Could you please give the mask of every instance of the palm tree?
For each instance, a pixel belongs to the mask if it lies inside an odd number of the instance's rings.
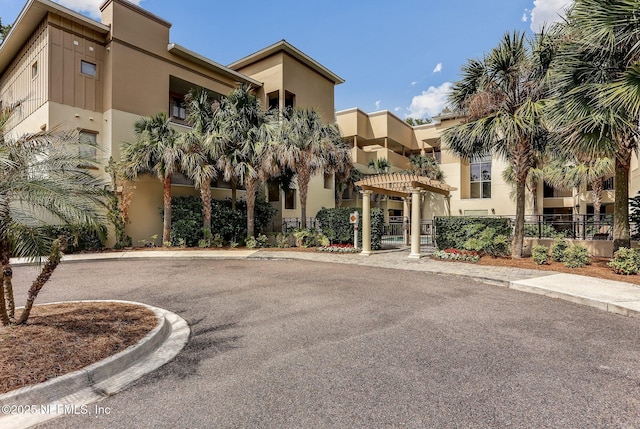
[[[211,96],[205,89],[191,90],[185,98],[187,109],[187,120],[192,127],[190,131],[181,135],[178,140],[182,153],[181,167],[187,177],[194,181],[194,185],[200,192],[203,208],[203,234],[205,240],[210,240],[212,236],[211,227],[211,181],[217,177],[218,173],[215,165],[220,154],[221,144],[214,134],[212,136],[214,111]]]
[[[469,159],[490,154],[504,158],[513,166],[516,185],[516,213],[512,253],[512,257],[521,258],[523,250],[526,182],[536,151],[540,150],[545,141],[546,134],[542,125],[542,100],[545,94],[544,77],[550,59],[545,35],[540,35],[532,45],[527,43],[523,33],[506,34],[498,45],[482,61],[472,60],[462,68],[463,78],[454,85],[451,100],[454,108],[467,114],[468,118],[466,122],[450,128],[443,133],[442,141],[454,153],[463,158]]]
[[[615,163],[613,159],[609,158],[598,158],[581,162],[577,161],[570,161],[561,158],[552,161],[546,165],[543,170],[544,180],[552,186],[567,189],[577,188],[586,183],[591,185],[594,211],[594,221],[599,222],[602,202],[602,194],[604,186],[604,177],[613,173]]]
[[[74,226],[84,225],[94,230],[104,239],[103,227],[107,222],[106,217],[108,192],[104,190],[106,183],[95,176],[92,169],[86,166],[98,166],[94,161],[80,158],[81,146],[78,134],[56,130],[24,135],[17,139],[5,139],[3,131],[12,112],[11,108],[0,111],[0,222],[0,254],[2,265],[2,285],[4,297],[0,297],[0,321],[2,325],[26,323],[35,299],[58,265],[64,249],[64,239],[52,239],[45,235],[41,227],[50,223]],[[19,318],[14,318],[14,299],[12,287],[12,270],[10,264],[10,257],[25,257],[38,262],[43,255],[49,255],[36,279],[30,287],[26,304]]]
[[[318,112],[314,109],[304,108],[294,108],[282,116],[280,141],[278,147],[278,164],[285,168],[289,168],[296,173],[301,207],[301,227],[306,229],[306,211],[308,188],[311,177],[316,174],[322,173],[329,168],[332,155],[336,151],[336,147],[342,140],[336,125],[325,123]]]
[[[247,207],[247,237],[253,237],[255,233],[255,201],[256,193],[259,183],[267,179],[269,170],[266,165],[269,160],[269,151],[272,146],[274,131],[271,115],[261,107],[260,102],[249,86],[243,86],[232,91],[230,95],[222,98],[219,108],[214,111],[214,134],[210,137],[222,140],[221,155],[218,162],[218,168],[224,173],[224,179],[234,184],[244,185],[246,191]]]
[[[434,180],[442,181],[444,178],[444,174],[434,157],[428,156],[424,154],[412,155],[408,158],[410,163],[408,171],[417,175],[427,177]]]
[[[640,86],[638,78],[640,71],[637,65],[640,60],[640,24],[637,19],[637,13],[640,8],[640,0],[576,0],[568,12],[566,23],[557,30],[559,41],[552,71],[555,100],[550,104],[552,125],[564,136],[566,147],[577,157],[615,159],[614,244],[614,251],[621,247],[630,247],[630,235],[628,213],[628,186],[632,153],[638,149],[638,118],[640,114]]]
[[[390,170],[391,165],[386,158],[378,158],[370,161],[369,160],[368,167],[374,171],[374,175],[388,174]]]
[[[182,149],[177,145],[176,132],[172,127],[166,113],[160,112],[153,116],[140,118],[134,125],[136,139],[135,143],[124,143],[122,149],[122,163],[124,172],[129,179],[135,179],[140,173],[148,173],[156,176],[163,183],[163,209],[164,210],[162,244],[170,243],[171,219],[171,186],[172,176],[178,171],[178,165],[182,157]]]

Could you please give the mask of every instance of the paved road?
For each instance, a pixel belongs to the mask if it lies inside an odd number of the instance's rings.
[[[114,298],[141,301],[177,312],[192,325],[192,339],[179,357],[120,394],[96,403],[110,414],[94,416],[68,416],[46,423],[43,428],[84,428],[341,427],[640,427],[640,321],[556,300],[466,280],[417,272],[302,261],[267,261],[158,260],[74,263],[62,265],[42,293],[40,301]],[[16,282],[22,295],[33,272],[27,267],[16,268]]]

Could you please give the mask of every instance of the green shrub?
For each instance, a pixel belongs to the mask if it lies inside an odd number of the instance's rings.
[[[556,230],[552,225],[544,223],[540,226],[536,223],[537,224],[525,224],[525,237],[555,238],[563,235]]]
[[[435,217],[434,222],[436,231],[435,238],[437,248],[441,250],[452,248],[462,249],[468,240],[479,238],[481,233],[488,228],[493,228],[495,236],[501,235],[505,237],[507,243],[511,236],[512,230],[509,219],[505,218],[464,217]]]
[[[579,245],[574,245],[565,250],[563,260],[564,265],[569,268],[577,268],[582,267],[590,263],[590,259],[587,248],[583,246]]]
[[[464,226],[465,233],[474,237],[469,239],[464,243],[463,248],[467,250],[472,250],[495,257],[507,256],[509,253],[510,244],[506,236],[502,234],[496,234],[496,229],[492,227],[486,227],[481,224],[473,224]]]
[[[608,264],[616,274],[627,275],[634,275],[640,272],[640,251],[637,249],[631,249],[623,247],[614,253],[614,257]]]
[[[349,223],[350,214],[356,210],[359,214],[359,226],[358,243],[361,248],[362,240],[362,210],[359,208],[339,208],[331,209],[323,208],[315,215],[322,233],[329,239],[330,243],[339,244],[353,244],[353,225]],[[372,250],[379,250],[382,246],[382,239],[384,232],[384,215],[382,210],[378,208],[373,208],[370,213],[371,219],[371,246]]]
[[[563,262],[564,260],[565,251],[569,248],[569,244],[566,240],[559,236],[555,240],[550,249],[552,261],[557,262]]]
[[[195,196],[172,197],[172,216],[171,241],[175,246],[182,238],[188,247],[194,247],[199,245],[201,239],[205,239],[202,228],[202,202],[200,198]],[[237,201],[237,210],[231,210],[231,199],[224,200],[212,200],[212,220],[211,231],[221,237],[223,242],[239,241],[247,235],[246,201],[242,200]],[[256,232],[261,233],[269,223],[275,212],[271,204],[257,197],[255,204],[255,224]]]
[[[291,245],[289,243],[289,239],[290,239],[288,234],[284,234],[280,233],[276,235],[275,239],[275,243],[278,248],[287,248]]]
[[[310,229],[298,229],[293,232],[293,236],[295,237],[297,247],[313,247],[326,246],[330,245],[330,240],[323,234],[314,230]]]
[[[532,258],[534,262],[538,265],[543,265],[548,264],[549,256],[549,252],[548,254],[549,249],[545,246],[541,245],[533,246],[532,253]]]
[[[48,225],[37,228],[37,232],[52,241],[61,236],[66,238],[67,242],[65,253],[72,253],[82,251],[93,251],[102,249],[104,246],[101,236],[106,238],[106,227],[103,227],[100,232],[85,226],[61,225]]]
[[[268,237],[266,235],[262,234],[258,234],[258,236],[256,237],[248,237],[246,240],[246,247],[251,249],[256,248],[266,248],[270,246]]]

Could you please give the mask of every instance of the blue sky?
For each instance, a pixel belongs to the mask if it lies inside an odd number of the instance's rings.
[[[401,117],[426,117],[435,115],[445,106],[448,87],[459,78],[461,66],[470,58],[480,58],[494,46],[506,31],[516,30],[525,31],[530,35],[544,23],[557,20],[571,0],[401,0],[397,1],[381,0],[326,0],[319,2],[284,0],[182,0],[135,0],[137,4],[172,23],[171,40],[223,64],[228,64],[282,39],[286,40],[346,80],[344,84],[336,86],[336,110],[358,107],[365,111],[389,110]],[[60,4],[99,19],[98,7],[104,0],[58,0]],[[0,0],[0,16],[5,24],[15,20],[26,0]]]

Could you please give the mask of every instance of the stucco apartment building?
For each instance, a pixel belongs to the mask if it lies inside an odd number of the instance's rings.
[[[423,206],[422,218],[427,220],[436,215],[489,215],[512,216],[516,213],[513,187],[504,181],[503,174],[508,165],[503,159],[489,158],[470,161],[461,160],[450,152],[441,142],[441,134],[444,129],[459,123],[462,118],[452,112],[434,118],[433,123],[417,126],[411,126],[389,111],[367,113],[357,108],[336,112],[336,119],[342,135],[352,148],[352,158],[361,171],[372,173],[368,165],[371,160],[385,159],[390,163],[392,173],[409,168],[409,156],[422,153],[436,158],[444,174],[444,182],[455,189],[447,200],[444,196],[427,194],[428,203]],[[537,206],[537,214],[566,216],[570,219],[572,215],[593,213],[593,198],[589,187],[570,190],[555,189],[540,182],[534,196],[531,192],[527,196],[526,214],[535,215],[534,198]],[[379,202],[387,216],[402,216],[403,202],[398,198],[388,197]],[[612,214],[614,198],[612,175],[605,180],[602,213]],[[630,180],[630,196],[635,196],[640,190],[640,172],[638,157],[634,155]],[[362,206],[358,195],[350,193],[344,195],[344,205]]]
[[[170,41],[170,23],[125,0],[107,0],[101,7],[101,20],[96,21],[47,0],[29,0],[0,49],[0,100],[6,104],[21,103],[8,129],[15,135],[58,127],[79,129],[82,139],[96,145],[95,157],[106,164],[108,158],[119,159],[121,143],[134,140],[133,125],[138,118],[167,111],[177,130],[187,130],[183,100],[191,88],[203,87],[217,97],[228,94],[240,84],[252,85],[265,107],[316,107],[327,122],[336,121],[346,142],[352,146],[352,158],[360,170],[370,172],[367,166],[370,160],[385,158],[391,163],[393,172],[407,168],[409,155],[423,153],[437,158],[445,175],[445,182],[455,188],[449,197],[426,193],[422,216],[426,221],[436,215],[514,215],[515,209],[511,188],[501,176],[507,164],[499,159],[486,159],[469,162],[461,161],[440,144],[441,131],[461,120],[454,114],[443,114],[430,124],[412,127],[389,111],[366,113],[356,108],[334,112],[334,89],[343,79],[286,41],[281,41],[226,66]],[[162,205],[161,182],[148,176],[136,181],[127,231],[135,243],[162,232],[162,221],[158,210]],[[539,213],[586,213],[590,212],[591,194],[585,189],[564,192],[539,185],[537,195],[529,195],[528,212],[533,214],[533,199],[537,199]],[[330,177],[318,175],[311,182],[307,212],[312,217],[321,207],[334,207],[334,184]],[[297,218],[301,213],[296,191],[285,193],[277,191],[267,193],[269,199],[278,209],[278,218]],[[403,201],[389,196],[380,202],[388,219],[402,215]],[[174,195],[197,195],[192,186],[177,176],[172,190]],[[230,197],[230,185],[220,180],[213,187],[214,198]],[[640,188],[640,170],[634,158],[631,186],[633,196]],[[361,198],[345,194],[344,205],[361,206]],[[613,191],[606,191],[604,212],[612,212]]]
[[[183,100],[191,88],[204,87],[215,97],[226,95],[241,84],[252,85],[265,107],[299,106],[316,108],[327,122],[334,122],[334,86],[343,82],[341,78],[284,40],[225,66],[170,41],[170,23],[125,0],[107,0],[101,7],[101,21],[94,20],[47,0],[28,0],[0,49],[0,100],[7,105],[21,103],[7,131],[15,135],[58,127],[80,130],[80,138],[96,146],[95,157],[106,164],[109,158],[119,160],[121,143],[134,140],[133,125],[138,118],[163,111],[168,113],[178,130],[187,130]],[[131,223],[127,230],[135,243],[160,232],[163,224],[157,209],[162,206],[162,194],[159,181],[147,176],[136,182],[130,213]],[[311,214],[334,201],[333,183],[320,175],[312,180],[307,211]],[[282,192],[270,193],[270,199],[279,209],[278,217],[298,217],[300,213],[297,195],[294,191],[286,195]],[[174,195],[195,194],[194,188],[177,177],[172,190]],[[219,180],[214,189],[214,198],[230,197],[229,185]]]

